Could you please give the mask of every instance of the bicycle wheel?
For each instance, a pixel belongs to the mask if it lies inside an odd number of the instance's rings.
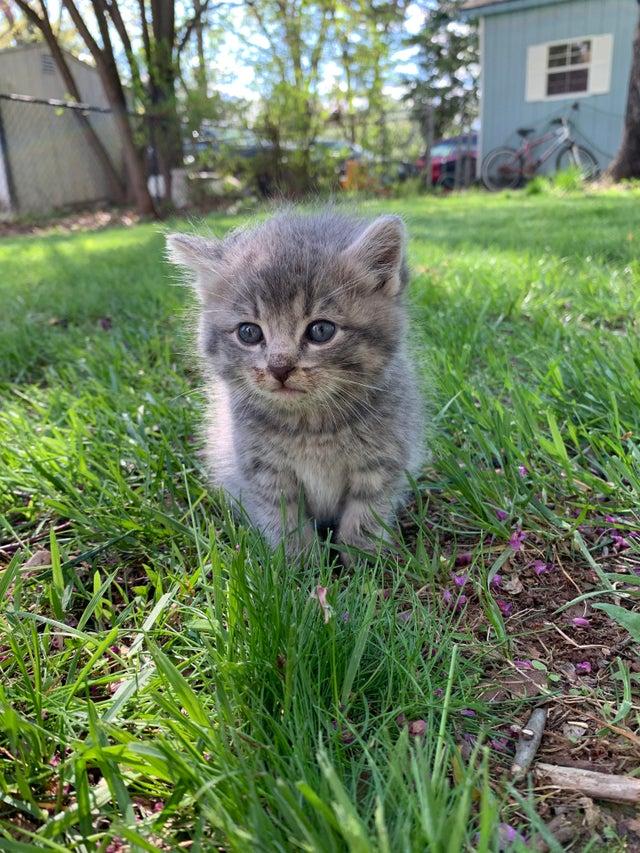
[[[514,188],[522,184],[523,174],[523,165],[521,157],[517,150],[507,147],[493,149],[483,160],[481,174],[482,180],[486,188],[492,191]]]
[[[595,156],[587,149],[578,145],[569,145],[559,153],[556,162],[556,167],[557,171],[563,171],[577,167],[580,171],[582,178],[586,181],[594,180],[600,173],[600,166]]]

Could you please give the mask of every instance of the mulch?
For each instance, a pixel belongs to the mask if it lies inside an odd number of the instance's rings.
[[[502,617],[510,651],[485,674],[481,697],[495,705],[497,716],[517,700],[527,700],[503,731],[492,731],[488,742],[494,757],[492,779],[510,782],[509,770],[517,738],[534,708],[544,704],[548,711],[543,738],[534,761],[606,773],[637,776],[640,760],[639,699],[640,648],[627,631],[591,605],[601,601],[629,606],[627,600],[614,595],[588,597],[589,593],[603,589],[603,581],[569,535],[550,544],[540,534],[516,529],[507,543],[486,537],[481,550],[483,567],[471,555],[479,543],[443,534],[447,524],[451,524],[452,504],[436,498],[427,517],[445,550],[442,606],[458,615],[460,626],[481,642],[489,629],[486,611],[480,600],[480,579],[505,549],[512,550],[489,585],[490,595]],[[625,850],[640,852],[640,813],[632,807],[592,800],[573,792],[541,787],[538,791],[537,811],[566,849],[582,850],[588,840],[599,839],[604,844],[616,836],[624,840]],[[640,575],[640,550],[637,546],[637,533],[605,515],[578,528],[588,550],[602,571],[630,577]],[[470,755],[481,720],[471,718],[456,726],[462,757]],[[623,696],[622,668],[628,670],[635,707],[620,715]],[[403,525],[407,541],[415,540],[416,532],[407,516]],[[426,596],[433,594],[433,586],[420,591]],[[612,584],[624,592],[623,579]],[[526,781],[519,786],[523,794],[528,790]]]

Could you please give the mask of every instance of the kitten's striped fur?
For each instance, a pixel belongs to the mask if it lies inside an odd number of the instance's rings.
[[[339,542],[364,548],[381,532],[376,516],[389,522],[407,487],[406,472],[416,474],[422,461],[422,407],[415,375],[406,351],[407,320],[403,292],[408,280],[403,222],[397,217],[384,216],[370,222],[329,211],[312,214],[285,212],[251,229],[237,230],[222,241],[178,234],[168,237],[170,259],[191,271],[200,299],[199,343],[210,401],[207,454],[214,481],[242,504],[251,519],[275,546],[284,536],[294,550],[300,531],[304,542],[311,541],[316,526],[332,526]],[[332,322],[338,327],[332,340],[318,345],[305,339],[305,328],[318,318]],[[256,346],[241,342],[237,329],[242,322],[259,324],[265,339]],[[285,384],[300,393],[288,392],[267,368],[275,363],[293,368]],[[302,531],[298,528],[303,505]]]

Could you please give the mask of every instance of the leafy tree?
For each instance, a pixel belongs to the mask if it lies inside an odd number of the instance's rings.
[[[335,115],[345,129],[349,141],[378,152],[384,159],[390,154],[390,138],[387,113],[388,101],[384,94],[384,87],[392,73],[393,51],[399,45],[407,4],[406,0],[370,2],[366,0],[356,0],[349,4],[338,4],[335,17],[335,58],[342,70],[342,79],[339,84],[341,95]]]
[[[464,0],[431,0],[426,7],[424,25],[417,35],[408,40],[408,44],[418,48],[416,59],[418,72],[414,80],[409,81],[408,97],[412,102],[415,115],[421,122],[426,142],[468,126],[478,112],[478,87],[479,67],[477,22],[473,21],[464,21],[461,12]]]
[[[257,30],[262,46],[254,44],[253,59],[256,67],[260,72],[257,79],[263,98],[262,107],[255,128],[270,144],[273,176],[278,184],[284,185],[285,160],[288,181],[299,192],[305,192],[311,188],[311,171],[312,149],[325,117],[318,89],[337,0],[246,0],[247,14]]]

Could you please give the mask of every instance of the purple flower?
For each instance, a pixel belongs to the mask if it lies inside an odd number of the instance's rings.
[[[613,542],[614,548],[617,551],[627,550],[630,546],[628,541],[620,534],[615,531],[612,531],[611,534]]]
[[[464,574],[457,575],[452,573],[452,578],[455,585],[460,588],[464,587],[468,580],[468,575]]]
[[[396,717],[396,724],[400,727],[404,726],[406,722],[406,716],[403,712]]]
[[[527,534],[521,530],[516,530],[511,536],[509,540],[509,546],[516,552],[521,550],[523,543],[526,538]]]
[[[490,585],[497,588],[501,586],[502,582],[502,576],[499,574],[495,574],[491,580]]]
[[[399,613],[398,614],[398,620],[404,623],[406,623],[410,620],[412,615],[412,611],[411,610],[407,610]]]
[[[422,719],[413,721],[409,725],[409,733],[414,736],[420,736],[424,734],[426,730],[427,726],[426,721]]]
[[[462,607],[468,603],[468,597],[464,594],[460,594],[455,597],[449,589],[445,589],[443,593],[443,598],[446,604],[450,606],[454,606],[456,610],[462,609]]]
[[[576,673],[583,674],[587,674],[591,673],[592,668],[589,661],[582,661],[577,663],[575,667]]]
[[[494,750],[500,752],[506,752],[508,749],[508,742],[506,738],[494,738],[490,740],[490,747]]]
[[[611,515],[607,515],[606,517],[605,515],[605,521],[610,524],[615,524],[619,523],[619,521],[616,517]]]
[[[591,623],[590,620],[584,617],[574,617],[571,621],[575,627],[585,628],[589,627]]]
[[[440,698],[444,696],[444,692],[443,688],[434,688],[434,695],[439,698]]]
[[[472,561],[472,554],[469,552],[462,552],[456,556],[455,563],[456,566],[459,567],[470,565]]]
[[[341,618],[342,622],[347,623],[350,621],[350,615],[349,611],[345,611],[341,614]]]
[[[466,708],[460,710],[460,715],[466,717],[476,717],[477,715],[475,711],[471,709]]]
[[[526,466],[524,465],[519,465],[517,471],[518,469],[519,476],[523,478],[527,476],[529,472]]]
[[[497,604],[503,616],[508,617],[512,614],[513,608],[513,604],[509,602],[502,600],[497,600]]]
[[[528,670],[533,669],[532,662],[529,660],[514,660],[514,665],[517,669],[522,670]]]
[[[505,521],[509,516],[507,512],[501,509],[496,509],[495,512],[497,518],[501,521]]]
[[[541,560],[535,560],[533,564],[534,571],[537,576],[539,576],[547,572],[549,568],[548,564]]]
[[[514,842],[518,841],[524,844],[526,839],[513,827],[505,823],[501,823],[498,827],[498,849],[501,851],[508,849]]]

